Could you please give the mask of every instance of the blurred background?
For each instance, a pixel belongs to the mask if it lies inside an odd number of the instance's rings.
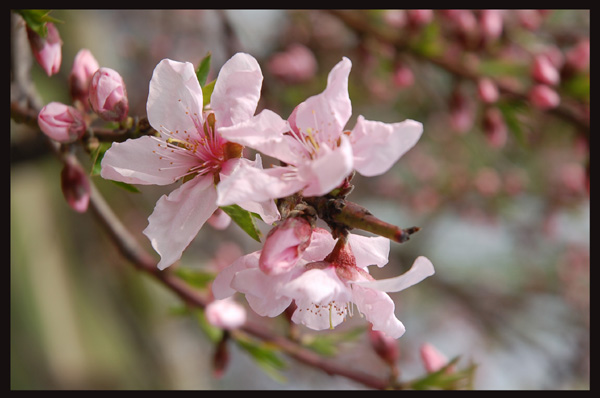
[[[49,78],[36,63],[30,73],[44,104],[53,101],[70,103],[67,80],[76,52],[87,47],[102,66],[113,68],[125,78],[131,115],[144,116],[150,78],[157,63],[164,57],[197,64],[210,51],[212,80],[224,62],[237,51],[249,52],[259,61],[265,78],[258,111],[268,107],[286,118],[296,104],[324,89],[328,72],[344,55],[353,62],[349,85],[354,114],[347,127],[351,130],[358,115],[388,123],[411,119],[424,123],[423,137],[389,172],[374,178],[354,177],[355,188],[349,199],[366,207],[379,218],[402,227],[422,227],[406,244],[392,244],[389,265],[372,273],[379,278],[401,274],[420,254],[432,259],[437,274],[403,293],[392,293],[398,317],[408,330],[398,342],[400,379],[410,379],[425,373],[418,348],[428,342],[449,358],[459,357],[459,366],[477,365],[471,389],[589,389],[590,348],[589,66],[590,10],[368,10],[341,12],[317,10],[56,10],[50,14],[64,23],[57,24],[63,43],[61,72]],[[288,360],[278,379],[260,369],[247,354],[232,344],[229,364],[221,378],[213,377],[212,365],[213,345],[194,317],[178,314],[182,303],[172,292],[127,264],[91,213],[77,214],[65,203],[60,186],[61,163],[39,143],[40,131],[11,121],[10,294],[11,389],[361,389],[365,386]],[[219,231],[205,226],[186,252],[179,267],[215,270],[260,246],[234,225]],[[173,187],[140,187],[140,193],[131,193],[95,176],[94,183],[139,242],[154,254],[142,232],[158,198]],[[343,345],[337,359],[374,374],[385,374],[387,368],[371,350],[365,334]],[[365,320],[355,316],[340,329],[363,325]],[[531,92],[540,84],[555,94]],[[482,77],[492,77],[496,90]]]

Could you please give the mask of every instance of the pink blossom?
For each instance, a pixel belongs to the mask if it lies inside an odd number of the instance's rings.
[[[72,68],[69,77],[69,83],[71,98],[75,101],[79,101],[85,109],[89,109],[89,87],[93,74],[99,69],[99,65],[96,59],[88,49],[81,49],[75,56]]]
[[[267,274],[279,274],[285,272],[294,267],[302,255],[304,251],[309,245],[312,232],[312,228],[308,221],[300,217],[291,217],[286,219],[280,224],[270,231],[263,246],[259,260],[259,266],[261,270]]]
[[[546,85],[542,84],[538,84],[533,87],[529,92],[529,98],[533,105],[538,108],[544,110],[554,108],[558,106],[560,102],[560,98],[559,94],[550,87]]]
[[[290,320],[316,330],[330,329],[341,323],[348,315],[353,316],[354,304],[372,325],[373,330],[378,330],[393,338],[399,338],[405,331],[404,325],[396,318],[394,312],[395,306],[393,300],[384,292],[399,292],[419,282],[435,272],[430,261],[424,257],[418,257],[411,269],[404,274],[394,278],[375,280],[369,275],[367,267],[371,265],[384,266],[387,262],[389,251],[389,240],[381,237],[366,237],[350,234],[346,244],[337,244],[328,231],[316,228],[313,232],[311,243],[295,267],[287,272],[269,276],[260,270],[258,262],[260,251],[243,256],[217,276],[212,286],[215,297],[224,298],[232,295],[237,291],[244,293],[251,308],[260,315],[273,317],[279,315],[294,301],[296,308]]]
[[[403,65],[398,65],[395,69],[392,78],[395,87],[400,88],[404,88],[412,86],[414,82],[414,74],[410,67]]]
[[[235,329],[243,325],[246,321],[247,316],[246,311],[243,306],[235,301],[232,297],[229,297],[221,300],[214,300],[207,305],[205,311],[205,315],[208,322],[212,325],[223,329],[230,330]]]
[[[281,80],[291,83],[299,83],[304,82],[314,77],[317,69],[317,62],[315,57],[311,50],[302,44],[294,43],[284,51],[273,55],[269,61],[268,66],[270,72]]]
[[[589,38],[581,40],[572,48],[567,52],[566,57],[568,66],[576,71],[580,71],[584,70],[589,67],[590,61],[590,42]]]
[[[353,111],[348,93],[348,78],[352,62],[344,57],[329,73],[326,89],[321,93],[311,97],[297,106],[286,121],[268,109],[243,123],[220,130],[222,135],[232,141],[255,149],[283,162],[286,166],[275,166],[262,170],[242,165],[228,180],[218,186],[219,206],[250,199],[259,201],[284,197],[302,191],[304,196],[318,196],[326,194],[341,184],[354,169],[365,176],[379,175],[390,169],[394,163],[418,141],[422,132],[422,123],[411,120],[390,124],[367,120],[360,114],[352,132],[344,129]]]
[[[104,67],[97,70],[92,77],[89,90],[89,98],[92,109],[103,119],[109,121],[122,121],[127,117],[129,109],[128,99],[125,84],[120,74],[111,68]]]
[[[41,130],[49,137],[59,142],[65,143],[74,141],[82,137],[86,129],[86,124],[82,115],[78,110],[71,106],[66,105],[59,102],[51,102],[42,108],[38,115],[38,124]]]
[[[163,270],[179,259],[185,249],[197,234],[202,226],[217,209],[215,184],[226,179],[229,173],[242,164],[260,164],[260,158],[255,162],[240,158],[242,147],[229,142],[218,133],[220,128],[244,121],[253,115],[259,100],[262,81],[262,74],[256,60],[248,54],[238,53],[224,64],[218,76],[211,99],[212,112],[203,111],[203,95],[192,63],[163,59],[155,69],[150,83],[147,110],[148,119],[152,127],[158,132],[159,136],[145,136],[120,143],[114,143],[102,160],[102,177],[133,184],[167,185],[183,179],[184,183],[169,194],[161,197],[157,203],[144,232],[161,258],[158,267]],[[271,223],[279,217],[274,202],[256,203],[248,201],[237,203],[245,209],[259,214],[265,222]]]
[[[559,83],[560,79],[560,75],[558,71],[547,56],[541,54],[534,57],[531,72],[534,79],[540,83],[550,85],[555,85]]]
[[[47,29],[47,37],[41,37],[34,31],[27,26],[27,34],[31,49],[35,59],[44,70],[49,77],[57,73],[58,73],[62,60],[62,44],[63,44],[58,31],[54,24],[50,22],[46,23]]]
[[[480,15],[479,20],[481,31],[485,39],[490,40],[495,40],[502,35],[503,27],[503,14],[501,10],[488,9],[480,10]]]
[[[498,88],[492,79],[483,77],[479,80],[477,84],[477,88],[479,97],[484,103],[490,104],[496,102],[499,96]]]

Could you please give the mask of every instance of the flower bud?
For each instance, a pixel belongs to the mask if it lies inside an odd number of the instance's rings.
[[[484,103],[490,104],[496,102],[499,96],[498,89],[496,85],[491,79],[487,78],[482,78],[478,81],[477,88],[479,97]]]
[[[500,148],[504,146],[508,137],[508,130],[501,112],[498,108],[492,107],[485,110],[483,118],[482,125],[484,131],[488,142],[493,148]]]
[[[399,65],[394,69],[392,80],[395,87],[400,88],[404,88],[412,86],[414,82],[414,75],[412,71],[408,66],[404,65]]]
[[[291,83],[298,83],[307,81],[315,76],[317,68],[316,58],[309,48],[297,43],[292,45],[285,51],[273,55],[269,61],[268,66],[270,72],[283,81]]]
[[[532,66],[531,73],[533,78],[540,83],[550,85],[554,85],[558,84],[560,80],[560,76],[558,71],[551,62],[547,56],[543,55],[537,55],[534,59]]]
[[[427,372],[432,373],[439,371],[442,368],[447,365],[448,361],[446,357],[432,345],[428,343],[424,343],[420,348],[420,355]]]
[[[50,102],[38,113],[38,124],[40,128],[46,135],[55,140],[64,143],[74,141],[78,139],[85,133],[86,127],[83,116],[78,110],[71,106],[66,105],[59,102]]]
[[[54,24],[50,22],[46,23],[47,29],[47,37],[41,37],[34,31],[31,28],[27,27],[27,34],[31,49],[35,59],[44,70],[49,77],[55,74],[59,71],[62,59],[62,44],[63,44],[58,31]]]
[[[89,92],[90,82],[93,75],[99,68],[99,64],[90,51],[86,49],[81,49],[74,58],[73,66],[69,75],[69,85],[71,97],[74,101],[79,101],[83,106],[85,110],[89,109]]]
[[[124,82],[120,74],[113,69],[102,67],[95,72],[91,80],[89,98],[92,109],[103,119],[109,121],[115,121],[119,122],[123,120],[127,117],[129,109],[127,94]]]
[[[568,67],[576,71],[582,71],[589,67],[590,61],[590,42],[589,38],[580,41],[571,49],[567,52],[566,57],[566,62]]]
[[[388,364],[392,366],[396,363],[399,358],[399,350],[397,340],[389,336],[382,332],[377,330],[372,330],[372,325],[369,329],[369,340],[374,350],[380,358],[384,360]]]
[[[484,38],[489,41],[492,40],[496,40],[502,34],[503,28],[503,16],[501,10],[485,9],[480,11],[479,21],[481,32]]]
[[[560,97],[558,93],[548,86],[543,84],[538,84],[531,89],[529,93],[529,98],[533,105],[538,108],[544,110],[554,108],[560,103]]]
[[[271,230],[267,237],[259,258],[259,266],[261,270],[267,274],[275,275],[283,273],[288,271],[295,266],[302,254],[310,244],[312,232],[312,228],[309,222],[303,218],[297,217],[292,217],[286,219],[280,224]]]
[[[71,161],[67,161],[61,172],[61,186],[63,194],[69,206],[74,210],[80,213],[84,213],[88,207],[90,196],[90,186],[87,174],[80,165]]]
[[[246,321],[246,311],[244,307],[235,301],[232,297],[229,297],[221,300],[215,300],[208,304],[205,309],[205,315],[207,320],[211,325],[228,330],[235,329],[243,325]]]

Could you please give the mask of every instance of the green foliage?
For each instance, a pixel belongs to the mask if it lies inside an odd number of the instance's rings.
[[[28,26],[40,36],[45,38],[47,35],[47,23],[50,22],[54,23],[58,23],[63,22],[50,16],[51,10],[13,10],[17,13],[22,16]]]
[[[302,341],[302,345],[324,356],[334,356],[338,354],[340,350],[340,344],[358,339],[365,331],[365,327],[361,326],[348,331],[338,332],[332,332],[324,334],[315,334],[303,336]]]
[[[194,287],[202,289],[207,287],[214,279],[216,277],[215,273],[205,270],[187,268],[183,267],[179,267],[174,271],[177,276],[185,281],[190,285]]]
[[[447,365],[435,372],[429,373],[424,376],[409,383],[409,388],[416,390],[429,390],[436,389],[449,390],[468,389],[472,388],[474,374],[476,367],[475,365],[471,365],[464,369],[460,370],[454,369],[460,357],[454,357]]]
[[[239,226],[251,237],[256,241],[261,242],[262,233],[258,228],[255,222],[255,218],[260,218],[259,216],[244,209],[237,205],[232,205],[228,206],[224,206],[220,207],[224,212],[230,216],[235,223]]]
[[[202,90],[203,96],[203,106],[209,105],[211,98],[212,94],[216,80],[206,83],[210,69],[211,55],[209,51],[204,58],[201,60],[199,65],[196,70],[196,74],[197,78]]]
[[[259,367],[266,373],[278,382],[285,383],[287,379],[279,372],[286,368],[286,363],[279,355],[277,348],[270,344],[253,340],[245,336],[236,335],[235,340],[239,347],[249,354]]]

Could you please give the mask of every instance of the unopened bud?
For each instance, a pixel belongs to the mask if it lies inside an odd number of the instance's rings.
[[[84,213],[88,207],[90,196],[90,186],[87,174],[80,165],[68,160],[61,171],[61,186],[63,194],[69,206],[74,210],[80,213]]]
[[[52,76],[58,72],[60,68],[62,59],[62,44],[63,44],[58,31],[54,24],[50,22],[46,22],[47,32],[46,37],[42,37],[30,28],[27,26],[27,34],[31,49],[35,59],[44,70],[48,76]]]
[[[501,10],[485,9],[480,11],[479,21],[481,32],[483,36],[486,40],[491,41],[495,40],[502,35],[503,28],[503,24],[504,24],[502,12]]]
[[[280,274],[288,271],[295,266],[302,254],[310,244],[312,232],[312,228],[309,222],[303,218],[299,217],[291,217],[286,219],[280,224],[272,229],[267,236],[266,240],[260,255],[259,262],[260,269],[267,274]]]
[[[437,372],[448,364],[448,359],[439,351],[435,347],[429,343],[424,343],[420,348],[420,352],[421,358],[425,367],[426,371],[430,373]],[[452,370],[448,368],[449,372]]]
[[[408,19],[410,24],[414,26],[422,26],[430,23],[433,19],[433,10],[429,9],[418,10],[416,9],[408,9],[406,11]]]
[[[492,107],[486,109],[483,117],[482,126],[487,138],[488,143],[494,148],[500,148],[505,145],[508,135],[508,131],[502,113],[498,108]]]
[[[480,99],[485,103],[490,104],[496,102],[499,96],[498,88],[494,82],[489,78],[482,78],[478,81],[477,88],[478,94]]]
[[[83,106],[85,110],[89,109],[89,89],[91,80],[93,75],[99,68],[99,64],[90,51],[86,49],[81,49],[76,55],[74,59],[73,66],[69,75],[69,85],[71,97],[74,101],[79,101]]]
[[[404,65],[399,65],[394,69],[392,80],[395,87],[400,88],[404,88],[412,86],[414,82],[414,75],[412,70],[408,66]]]
[[[371,326],[368,334],[371,345],[378,356],[382,359],[388,364],[392,366],[398,361],[399,357],[399,351],[398,344],[397,340],[389,336],[382,332],[377,330],[373,330]]]
[[[560,102],[560,97],[558,93],[548,86],[543,84],[538,84],[531,89],[529,93],[529,98],[533,105],[538,108],[544,110],[554,108],[558,106]]]
[[[240,304],[235,301],[232,297],[229,297],[221,300],[214,300],[206,306],[205,312],[206,320],[212,325],[227,330],[235,329],[243,325],[246,321],[247,316],[245,308]]]
[[[583,39],[577,43],[574,47],[567,52],[566,57],[566,62],[568,67],[576,71],[582,71],[588,68],[590,63],[590,39]]]
[[[90,102],[93,109],[103,120],[120,122],[127,117],[129,109],[127,94],[124,82],[120,74],[112,69],[103,67],[97,70],[93,75],[90,86]]]
[[[42,108],[38,115],[38,124],[41,130],[49,137],[59,142],[65,143],[74,141],[78,139],[85,133],[86,125],[83,116],[78,110],[71,106],[66,105],[59,102],[51,102]]]
[[[554,66],[548,57],[544,55],[537,55],[534,59],[531,69],[531,73],[533,78],[540,83],[550,85],[555,85],[559,83],[560,79],[560,75],[558,71]]]

